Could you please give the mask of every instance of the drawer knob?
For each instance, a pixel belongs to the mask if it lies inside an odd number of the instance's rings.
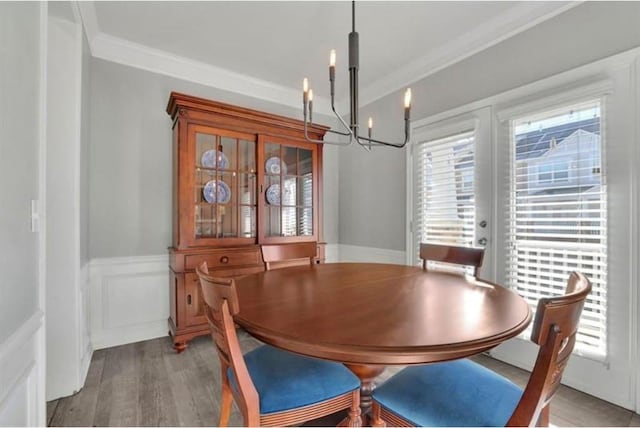
[[[226,264],[230,261],[229,260],[228,256],[223,256],[220,258],[220,262],[223,264]]]

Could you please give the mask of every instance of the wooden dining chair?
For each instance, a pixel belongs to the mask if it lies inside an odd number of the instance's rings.
[[[507,379],[484,367],[467,359],[421,366],[411,366],[398,373],[373,392],[373,426],[384,426],[388,424],[395,426],[533,426],[549,426],[549,404],[560,383],[565,368],[574,347],[579,320],[585,300],[591,289],[591,284],[584,275],[574,272],[569,277],[565,296],[539,299],[530,340],[540,346],[535,365],[524,391]]]
[[[227,278],[215,278],[209,275],[206,262],[196,268],[205,304],[205,313],[220,362],[222,386],[219,426],[227,426],[234,398],[242,414],[245,426],[275,426],[294,425],[331,414],[345,409],[349,409],[349,421],[360,427],[360,380],[342,364],[303,356],[265,345],[243,355],[234,326],[233,317],[240,309],[234,280]]]
[[[484,256],[484,249],[480,248],[464,247],[436,244],[420,243],[420,257],[423,261],[423,269],[427,270],[427,261],[432,261],[448,263],[474,267],[474,276],[477,277],[479,269],[482,265]]]
[[[275,268],[279,268],[307,264],[313,264],[317,253],[317,242],[304,242],[302,243],[286,244],[264,245],[261,246],[263,258],[266,270],[271,270]]]

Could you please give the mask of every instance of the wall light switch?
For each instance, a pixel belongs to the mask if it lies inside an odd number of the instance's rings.
[[[37,200],[31,200],[31,231],[35,233],[40,231],[40,224],[39,205],[39,201]]]

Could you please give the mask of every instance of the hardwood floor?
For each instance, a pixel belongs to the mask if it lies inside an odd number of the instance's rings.
[[[201,337],[192,341],[188,349],[179,355],[173,351],[170,339],[166,337],[102,350],[94,352],[84,388],[78,394],[47,403],[48,426],[215,426],[218,421],[220,389],[218,361],[210,337]],[[551,424],[559,426],[640,426],[640,415],[562,385],[551,405]],[[529,377],[527,372],[484,356],[477,356],[475,360],[509,378],[523,387]],[[245,352],[258,346],[259,342],[244,333],[240,333],[241,346]],[[234,408],[230,422],[231,427],[242,424],[239,412]],[[390,376],[401,368],[396,367],[385,370],[382,380]]]

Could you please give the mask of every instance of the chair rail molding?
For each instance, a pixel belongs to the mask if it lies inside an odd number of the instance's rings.
[[[41,380],[41,365],[45,365],[44,332],[44,313],[38,309],[7,340],[0,345],[0,426],[46,426],[46,415],[41,411],[45,398],[44,384]]]

